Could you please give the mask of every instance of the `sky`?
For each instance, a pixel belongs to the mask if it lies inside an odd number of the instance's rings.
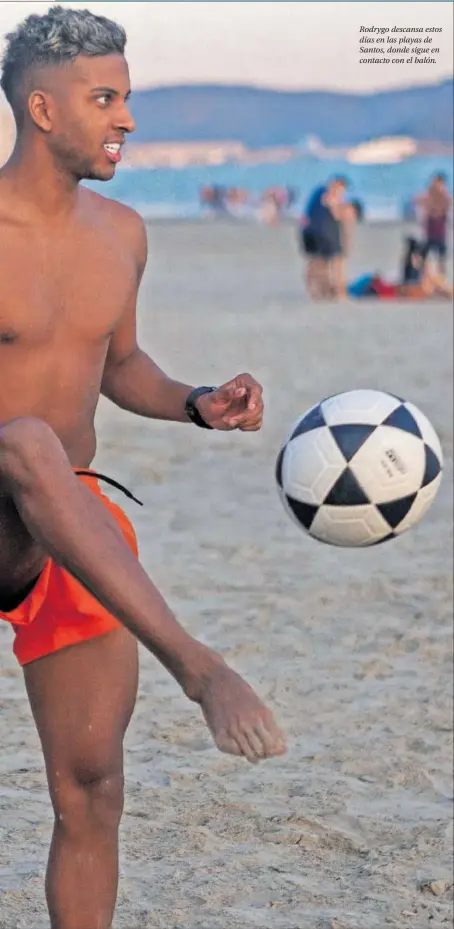
[[[147,87],[165,84],[205,82],[250,84],[287,89],[330,89],[361,92],[435,82],[452,75],[453,16],[451,2],[398,2],[350,2],[346,0],[310,2],[261,1],[173,2],[65,2],[61,6],[84,8],[117,20],[126,28],[128,36],[127,54],[133,87]],[[367,26],[442,26],[442,33],[435,34],[433,44],[440,47],[437,64],[360,65],[358,60],[360,25]],[[46,12],[49,2],[4,2],[0,0],[0,52],[4,35],[29,14]]]

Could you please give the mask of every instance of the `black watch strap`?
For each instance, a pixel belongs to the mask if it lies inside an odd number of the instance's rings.
[[[213,392],[217,390],[217,387],[213,386],[200,386],[191,391],[186,400],[185,405],[185,412],[188,417],[193,423],[201,428],[212,429],[212,427],[207,423],[205,421],[200,414],[195,404],[198,398],[203,394]]]

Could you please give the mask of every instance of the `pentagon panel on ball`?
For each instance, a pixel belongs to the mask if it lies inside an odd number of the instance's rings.
[[[434,500],[441,481],[443,465],[443,456],[438,436],[428,419],[415,405],[389,393],[370,389],[358,389],[328,397],[305,413],[294,425],[278,455],[276,466],[276,479],[281,500],[292,519],[311,536],[328,544],[349,547],[370,546],[396,537],[419,521]]]

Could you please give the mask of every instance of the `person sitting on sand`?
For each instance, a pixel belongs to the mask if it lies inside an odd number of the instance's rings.
[[[453,289],[443,273],[433,271],[428,267],[426,260],[428,252],[427,244],[422,244],[410,236],[407,240],[407,247],[404,256],[402,282],[399,286],[399,295],[412,299],[425,299],[435,296],[441,296],[453,299]]]
[[[387,281],[378,274],[364,274],[351,283],[348,288],[349,295],[356,298],[371,297],[377,297],[381,299],[391,299],[424,300],[435,297],[453,298],[453,289],[447,280],[445,276],[431,270],[426,264],[426,246],[411,236],[407,240],[402,265],[401,281],[397,283]]]

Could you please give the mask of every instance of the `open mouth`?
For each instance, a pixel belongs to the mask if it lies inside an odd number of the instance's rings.
[[[110,160],[114,163],[119,163],[121,160],[121,147],[120,143],[106,143],[103,147],[106,153]]]

